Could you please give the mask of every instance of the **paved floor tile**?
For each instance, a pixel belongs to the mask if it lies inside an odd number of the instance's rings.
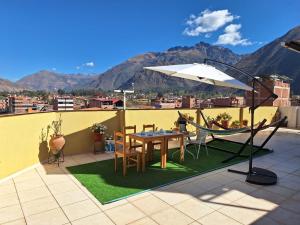
[[[13,183],[7,183],[0,186],[0,196],[7,195],[5,194],[15,193],[16,191],[15,187]]]
[[[53,197],[52,196],[48,196],[48,197],[41,198],[23,203],[22,204],[22,208],[25,216],[29,216],[31,215],[40,213],[44,211],[48,211],[52,209],[57,208],[59,207],[57,203]]]
[[[284,209],[280,207],[275,210],[271,211],[267,216],[274,220],[282,224],[291,225],[299,224],[300,219],[300,215],[295,213],[292,213],[291,211]]]
[[[151,191],[148,191],[138,194],[132,196],[127,198],[127,201],[132,202],[142,198],[144,198],[152,194],[149,192]]]
[[[216,211],[212,213],[199,219],[200,224],[205,225],[241,225],[241,223],[239,223],[231,218],[227,216]]]
[[[167,203],[171,205],[174,205],[178,203],[188,199],[192,197],[191,195],[185,194],[183,193],[170,191],[166,190],[167,191],[160,191],[154,192],[154,195]]]
[[[8,193],[10,194],[0,195],[0,208],[2,208],[13,205],[19,204],[19,200],[17,194],[18,193]]]
[[[145,218],[140,219],[134,222],[129,224],[130,225],[157,225],[157,223],[150,218],[149,217],[145,217]]]
[[[12,221],[23,218],[23,214],[20,206],[18,205],[15,205],[11,206],[3,208],[0,209],[0,224],[4,224],[4,223]]]
[[[50,210],[45,212],[29,216],[30,217],[26,217],[27,224],[30,225],[60,225],[68,223],[69,221],[62,211],[62,210],[58,208],[56,209]]]
[[[213,212],[214,210],[198,199],[196,199],[192,198],[192,199],[187,200],[176,205],[174,207],[182,212],[195,220],[196,220],[204,216]]]
[[[193,222],[193,219],[192,219],[181,212],[173,208],[169,208],[167,209],[152,215],[151,218],[156,222],[161,225],[184,225],[189,224]]]
[[[28,190],[26,190],[18,191],[18,193],[21,203],[33,200],[40,198],[46,197],[51,195],[51,194],[45,185],[40,187],[35,188]]]
[[[281,207],[285,209],[290,210],[292,212],[296,213],[300,215],[300,204],[299,200],[289,199],[285,201],[280,204],[280,208]]]
[[[26,225],[26,222],[24,218],[20,219],[19,219],[3,224],[4,225]]]
[[[261,218],[266,214],[267,214],[267,211],[258,209],[253,207],[246,207],[234,204],[223,207],[217,211],[243,224],[250,224]]]
[[[219,209],[230,204],[231,202],[231,201],[227,199],[222,197],[223,196],[217,196],[219,195],[208,193],[206,193],[199,196],[198,197],[205,205],[215,210]]]
[[[53,184],[49,185],[48,186],[52,194],[58,194],[67,192],[75,190],[79,190],[78,186],[73,182],[70,180],[71,181],[66,181]]]
[[[57,200],[60,206],[64,206],[70,204],[82,201],[88,199],[87,195],[82,191],[80,190],[72,190],[74,191],[64,192],[66,193],[61,193],[54,195],[55,199]]]
[[[106,213],[117,225],[122,225],[130,223],[142,218],[146,215],[145,214],[134,206],[130,204],[127,204],[120,206],[107,210]]]
[[[101,210],[90,200],[84,200],[84,201],[72,204],[62,207],[62,208],[70,221],[74,221],[74,220],[78,219],[101,212]]]
[[[18,183],[33,179],[39,179],[40,177],[36,170],[34,169],[32,169],[23,173],[18,176],[17,176],[12,179],[16,182],[14,183]]]
[[[31,190],[31,189],[43,186],[45,186],[45,185],[41,178],[39,177],[36,178],[28,179],[24,181],[20,182],[16,183],[18,182],[15,183],[17,191],[22,191]]]
[[[132,202],[133,206],[134,205],[146,214],[149,215],[162,210],[168,207],[168,204],[164,202],[158,198],[152,195],[146,197]]]
[[[114,223],[103,213],[99,213],[79,219],[72,222],[72,225],[114,225]]]

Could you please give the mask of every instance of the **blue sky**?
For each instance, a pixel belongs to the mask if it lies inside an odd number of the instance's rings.
[[[202,41],[227,47],[238,53],[248,53],[254,51],[263,45],[284,34],[300,23],[300,0],[273,1],[269,0],[228,1],[180,0],[153,0],[149,1],[137,0],[79,0],[1,0],[0,5],[0,77],[12,80],[16,80],[25,75],[44,69],[53,70],[64,73],[97,73],[102,72],[132,56],[151,51],[163,51],[171,47],[181,45],[191,45]]]

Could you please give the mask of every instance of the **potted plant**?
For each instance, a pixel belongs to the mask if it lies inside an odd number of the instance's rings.
[[[236,120],[232,122],[231,127],[234,128],[239,128],[240,126],[240,121],[238,120]]]
[[[208,124],[208,128],[212,128],[213,124],[214,118],[213,118],[209,116],[206,118]]]
[[[52,122],[51,127],[49,124],[49,129],[50,127],[53,131],[53,133],[50,137],[49,145],[50,149],[53,154],[53,155],[58,156],[65,144],[65,139],[62,133],[61,134],[61,129],[62,121],[60,116],[59,120],[53,121]]]
[[[227,113],[226,112],[219,114],[219,115],[221,122],[222,126],[226,128],[230,127],[229,126],[229,121],[233,118]]]
[[[95,142],[100,141],[102,141],[102,138],[105,133],[106,129],[107,131],[107,126],[104,125],[100,123],[94,123],[91,128],[91,129],[93,133],[93,137]]]
[[[248,120],[244,119],[242,122],[242,124],[244,127],[248,126]]]

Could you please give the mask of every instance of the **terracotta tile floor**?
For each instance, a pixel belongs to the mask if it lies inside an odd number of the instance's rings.
[[[279,183],[274,186],[259,186],[246,183],[243,175],[228,173],[226,169],[218,170],[164,187],[134,196],[120,201],[105,205],[100,203],[75,179],[68,173],[64,166],[75,165],[112,158],[110,154],[95,155],[91,154],[68,156],[64,164],[59,167],[47,164],[38,166],[8,180],[0,181],[0,224],[27,224],[48,225],[71,224],[104,225],[121,224],[150,225],[159,224],[163,225],[208,224],[299,224],[300,218],[300,132],[295,130],[280,129],[270,142],[267,147],[274,149],[274,153],[255,159],[254,165],[275,171],[279,177]],[[247,170],[247,163],[241,163],[230,167],[237,169]],[[229,138],[233,140],[244,141],[247,135],[236,135]],[[258,144],[269,133],[264,131],[255,140]]]

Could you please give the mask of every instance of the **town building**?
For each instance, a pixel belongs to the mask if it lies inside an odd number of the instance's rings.
[[[196,98],[193,96],[189,95],[187,96],[182,96],[182,108],[195,108],[196,106]]]
[[[156,99],[151,99],[151,106],[153,106],[155,108],[181,108],[181,101],[177,100],[179,99],[173,98],[154,98]]]
[[[93,108],[110,109],[123,108],[123,101],[117,98],[102,98],[96,97],[98,98],[93,98],[89,99],[89,104],[88,102],[89,108]]]
[[[243,97],[236,96],[233,96],[229,97],[222,97],[212,98],[211,101],[213,105],[213,106],[218,107],[241,107],[245,106],[245,98]]]
[[[65,111],[74,110],[74,101],[72,97],[68,96],[58,96],[54,98],[53,103],[53,110],[58,111]]]
[[[9,113],[15,113],[17,114],[22,113],[26,113],[29,111],[30,111],[36,107],[33,102],[31,98],[26,96],[9,96],[8,99],[8,109]]]
[[[8,99],[1,99],[0,102],[0,113],[7,113],[8,111]]]
[[[274,92],[277,96],[278,94],[278,98],[275,100],[271,98],[267,101],[262,104],[264,106],[289,106],[291,105],[290,92],[290,83],[291,79],[285,76],[274,74],[275,75],[263,76],[259,78],[272,92]],[[268,91],[263,87],[259,84],[256,84],[255,88],[257,91],[255,94],[255,104],[258,104],[268,97],[270,95]],[[246,94],[246,105],[251,107],[252,103],[252,99],[251,92],[247,91]]]

